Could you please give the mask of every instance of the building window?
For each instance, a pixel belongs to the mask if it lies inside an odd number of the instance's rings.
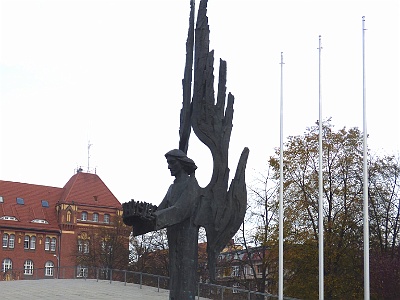
[[[86,278],[88,274],[88,268],[86,267],[81,266],[77,266],[77,277],[84,277]]]
[[[3,236],[3,241],[2,246],[3,248],[7,248],[8,247],[8,243],[9,235],[6,233],[4,233]]]
[[[82,212],[81,215],[81,221],[87,221],[87,216],[88,216],[87,212]]]
[[[88,254],[89,252],[89,242],[88,240],[84,240],[78,239],[78,252],[81,253]]]
[[[98,222],[99,218],[99,217],[98,213],[93,213],[93,222]]]
[[[232,292],[235,293],[239,293],[239,290],[238,289],[240,288],[240,284],[239,283],[235,283],[233,284],[233,288]]]
[[[29,249],[30,241],[30,237],[27,235],[25,235],[24,240],[24,249]]]
[[[254,269],[250,266],[248,266],[248,275],[254,275],[253,270]]]
[[[4,203],[4,201],[3,196],[0,196],[0,203]]]
[[[34,250],[36,247],[36,237],[34,236],[33,235],[30,239],[30,249]]]
[[[87,240],[83,242],[83,253],[85,253],[85,254],[89,253],[89,240],[88,242]]]
[[[24,275],[33,275],[33,261],[31,260],[26,260],[24,264]]]
[[[110,222],[110,215],[109,214],[105,214],[104,217],[104,223],[109,224]]]
[[[240,267],[238,266],[234,266],[233,265],[232,270],[231,276],[234,277],[239,277],[240,275]]]
[[[0,216],[0,220],[17,221],[19,220],[13,216],[2,216],[1,218]]]
[[[47,237],[45,239],[45,250],[48,251],[50,250],[50,239],[51,238]]]
[[[9,238],[9,242],[8,247],[11,249],[13,249],[15,245],[15,236],[14,234],[10,234]]]
[[[78,242],[78,253],[82,253],[82,240],[79,239]]]
[[[262,269],[262,265],[257,265],[257,274],[262,274],[263,273]]]
[[[45,276],[53,276],[54,272],[53,273],[54,269],[54,263],[51,261],[47,261],[45,265]]]
[[[49,224],[48,221],[47,221],[43,219],[34,219],[30,222],[34,223],[47,224]]]
[[[5,258],[7,259],[3,259],[2,266],[2,272],[6,272],[7,270],[12,269],[12,263],[11,259]]]
[[[66,214],[66,219],[67,223],[71,223],[71,215],[72,215],[71,211],[68,210]]]
[[[42,207],[44,207],[48,208],[49,206],[49,204],[47,200],[41,200]]]
[[[56,251],[56,238],[52,237],[54,238],[51,238],[50,251],[54,251],[52,252]]]
[[[24,205],[24,199],[22,198],[17,197],[16,199],[16,203],[20,205]]]

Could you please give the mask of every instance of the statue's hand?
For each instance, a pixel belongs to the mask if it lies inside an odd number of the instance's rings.
[[[131,201],[127,203],[123,203],[123,219],[125,224],[130,226],[137,222],[137,220],[151,221],[155,220],[155,216],[154,213],[157,209],[157,206],[144,202],[137,202],[133,200],[131,200]]]
[[[154,213],[154,212],[149,213],[151,214],[146,214],[143,218],[150,221],[155,221],[156,217]]]

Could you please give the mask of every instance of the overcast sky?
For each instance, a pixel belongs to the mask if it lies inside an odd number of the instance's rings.
[[[80,165],[85,172],[88,167],[88,145],[91,141],[89,167],[94,170],[122,203],[132,199],[159,204],[172,180],[163,155],[178,146],[179,115],[182,99],[181,81],[183,77],[190,0],[153,1],[91,0],[44,0],[40,1],[1,0],[0,62],[1,84],[0,179],[44,185],[62,187]],[[400,146],[399,99],[399,1],[301,1],[209,0],[208,10],[211,46],[215,51],[216,71],[220,57],[228,62],[227,89],[235,95],[233,127],[230,148],[230,168],[233,175],[243,146],[251,148],[246,176],[249,183],[256,173],[265,169],[269,158],[279,144],[280,58],[283,51],[284,137],[301,134],[318,120],[318,35],[322,36],[322,82],[323,119],[331,118],[336,128],[362,126],[362,16],[365,16],[367,118],[370,148],[381,153],[399,153]],[[205,186],[211,178],[211,156],[207,148],[198,142],[192,132],[188,155],[198,164],[197,177],[201,186]]]

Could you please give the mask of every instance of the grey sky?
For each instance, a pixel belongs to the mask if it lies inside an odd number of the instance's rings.
[[[163,154],[178,146],[179,115],[182,98],[181,80],[183,75],[190,0],[156,1],[89,0],[39,1],[1,0],[1,49],[0,58],[1,84],[0,179],[63,187],[79,165],[86,171],[88,162],[87,145],[91,142],[90,164],[122,203],[131,199],[159,203],[172,181]],[[284,52],[284,137],[301,134],[318,119],[318,36],[322,35],[322,95],[324,119],[331,117],[336,128],[357,126],[362,129],[362,16],[366,17],[366,70],[369,146],[375,151],[398,153],[400,148],[399,103],[399,1],[237,1],[209,0],[210,41],[215,53],[217,70],[220,57],[228,62],[228,90],[235,95],[235,109],[230,150],[230,168],[233,175],[241,150],[246,146],[250,148],[247,177],[250,181],[254,171],[264,171],[268,158],[279,144],[280,53]],[[193,133],[188,155],[194,159],[199,168],[196,174],[201,185],[206,186],[211,176],[211,157],[207,148],[194,139]]]

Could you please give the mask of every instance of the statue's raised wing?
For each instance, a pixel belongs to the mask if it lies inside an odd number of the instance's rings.
[[[230,93],[226,97],[226,78],[227,68],[225,60],[220,60],[218,89],[216,102],[214,94],[214,52],[209,50],[209,30],[207,14],[207,0],[201,0],[199,8],[195,33],[194,50],[194,74],[193,97],[191,102],[187,92],[191,89],[191,72],[193,57],[193,31],[194,25],[193,10],[194,4],[191,0],[192,7],[189,24],[189,29],[186,47],[187,52],[186,59],[185,76],[183,80],[183,106],[181,112],[180,135],[180,149],[186,152],[188,147],[188,142],[191,126],[199,139],[210,149],[213,159],[213,173],[210,182],[203,190],[195,221],[197,225],[205,227],[207,235],[209,268],[211,279],[214,280],[216,258],[220,252],[232,238],[243,221],[247,203],[247,198],[245,180],[245,171],[249,150],[245,147],[240,158],[235,176],[228,190],[229,169],[228,164],[228,150],[232,127],[234,96]]]

